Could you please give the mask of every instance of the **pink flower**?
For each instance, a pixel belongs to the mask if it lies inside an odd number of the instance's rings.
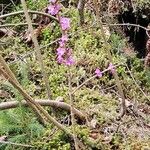
[[[48,13],[52,15],[54,15],[58,14],[59,10],[60,12],[61,6],[60,4],[54,4],[52,5],[53,4],[49,5],[48,9]]]
[[[70,58],[69,56],[65,62],[66,65],[70,66],[75,64],[75,61],[71,55]]]
[[[67,42],[68,40],[68,35],[62,35],[61,40],[62,41]]]
[[[71,56],[72,52],[72,49],[71,48],[67,48],[66,50],[67,56]]]
[[[57,0],[49,0],[49,2],[54,3],[56,3]]]
[[[59,56],[63,56],[66,50],[64,49],[66,48],[59,48],[61,47],[57,48],[57,55]]]
[[[64,47],[65,46],[65,42],[61,41],[59,41],[59,45],[60,47]]]
[[[59,55],[58,54],[57,61],[59,63],[63,63],[64,61],[63,57]]]
[[[95,71],[96,76],[98,77],[102,77],[102,72],[97,68]]]
[[[115,71],[115,67],[111,62],[108,67],[108,68],[113,74]]]
[[[62,35],[62,36],[59,42],[60,47],[64,47],[66,42],[68,41],[68,36],[66,35]]]
[[[70,19],[65,17],[61,17],[60,20],[60,24],[62,28],[62,30],[68,30],[70,27]]]

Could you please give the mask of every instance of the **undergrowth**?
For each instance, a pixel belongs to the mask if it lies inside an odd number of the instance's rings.
[[[83,140],[85,145],[88,145],[87,149],[144,149],[148,148],[148,137],[143,140],[137,138],[137,131],[126,132],[127,136],[123,134],[127,127],[116,132],[114,131],[107,131],[106,133],[104,129],[114,130],[115,126],[112,120],[117,116],[120,103],[116,85],[114,80],[112,74],[107,72],[103,77],[94,79],[86,84],[75,93],[74,102],[76,108],[85,112],[88,116],[90,121],[95,117],[98,125],[97,129],[101,131],[94,146],[91,141],[87,141],[87,137],[91,136],[92,132],[90,128],[84,125],[76,125],[76,132],[79,138]],[[67,135],[60,131],[52,125],[45,127],[39,123],[37,119],[29,108],[25,108],[20,105],[19,107],[11,110],[0,111],[0,136],[6,135],[9,141],[19,143],[30,144],[36,147],[30,149],[36,149],[51,150],[55,149],[60,150],[70,150],[73,145],[73,142]],[[72,26],[69,34],[70,38],[69,46],[74,50],[74,55],[77,61],[76,65],[72,68],[73,75],[72,82],[73,89],[74,89],[83,82],[94,74],[95,69],[98,67],[103,70],[107,67],[109,63],[106,57],[103,40],[97,27],[89,28],[92,24],[91,17],[87,15],[86,17],[88,24],[83,27],[78,27],[78,14],[77,10],[73,8],[67,9],[64,8],[66,12],[66,16],[70,17],[72,21]],[[111,33],[109,41],[111,44],[111,50],[113,54],[113,59],[115,64],[122,64],[117,69],[124,93],[127,99],[132,103],[136,101],[138,104],[143,103],[149,103],[149,100],[143,95],[142,90],[149,95],[150,83],[150,71],[145,71],[144,69],[142,60],[136,57],[136,53],[130,57],[126,55],[123,50],[127,46],[127,41],[115,33]],[[23,56],[29,52],[29,57],[25,57],[23,60],[17,59],[17,61],[7,61],[21,84],[27,91],[30,95],[37,99],[47,98],[45,89],[43,87],[42,74],[34,54],[33,46],[30,47],[22,41],[18,35],[17,35],[10,38],[8,37],[3,38],[8,44],[3,46],[2,54],[4,58],[9,60],[10,56]],[[60,34],[60,30],[56,22],[52,22],[51,28],[47,27],[42,30],[41,37],[39,41],[41,47],[45,46],[42,50],[43,57],[47,72],[53,100],[59,96],[63,96],[65,102],[69,103],[67,96],[68,87],[67,72],[67,67],[57,64],[55,50],[57,46],[57,42],[50,45],[48,44],[58,38]],[[2,90],[6,90],[10,94],[10,100],[16,100],[20,101],[24,99],[22,97],[7,81],[1,83]],[[47,6],[47,1],[41,0],[43,1],[36,1],[36,6],[34,1],[27,1],[29,9],[36,10],[41,10]],[[11,150],[15,149],[22,150],[27,148],[4,144],[0,144],[0,149]],[[65,112],[60,112],[60,110],[56,110],[57,115],[57,119],[60,123],[65,117],[70,115]],[[17,16],[14,18],[8,18],[5,22],[14,23],[22,21]],[[133,80],[129,71],[126,66],[127,64],[135,80]],[[22,8],[19,4],[14,10],[21,10]],[[132,119],[132,117],[126,116],[125,121]],[[47,107],[46,109],[51,113],[51,108]],[[19,30],[25,27],[17,27],[16,30]],[[148,123],[150,121],[147,115],[146,117]],[[8,101],[8,99],[3,99],[0,101]],[[132,128],[130,124],[128,128]],[[146,136],[144,132],[142,136]],[[137,127],[134,123],[135,129]],[[135,82],[139,85],[138,87]]]

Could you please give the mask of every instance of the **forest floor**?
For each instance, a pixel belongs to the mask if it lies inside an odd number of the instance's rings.
[[[137,1],[130,3],[130,1],[109,1],[104,0],[100,3],[96,4],[102,8],[99,14],[101,19],[106,40],[104,40],[102,31],[98,23],[94,4],[89,0],[86,4],[84,10],[85,20],[83,24],[79,26],[79,16],[76,1],[72,1],[70,5],[65,1],[61,2],[62,10],[61,15],[71,18],[71,27],[68,33],[69,41],[66,46],[71,47],[75,63],[72,67],[57,63],[56,50],[58,46],[58,42],[61,35],[61,30],[58,21],[46,12],[50,2],[43,0],[37,0],[35,5],[35,0],[28,0],[27,4],[34,29],[34,33],[37,37],[45,70],[47,77],[46,83],[48,83],[50,94],[48,98],[43,74],[33,41],[32,36],[28,29],[21,3],[17,2],[12,3],[2,2],[0,6],[1,13],[0,20],[0,53],[2,57],[0,60],[0,69],[6,71],[1,59],[3,58],[24,90],[37,102],[41,104],[46,111],[56,120],[70,131],[77,135],[78,141],[79,149],[100,150],[150,150],[150,67],[148,55],[150,52],[149,31],[148,26],[150,23],[150,1]],[[55,150],[75,150],[74,140],[66,133],[59,129],[52,123],[44,125],[32,110],[26,103],[24,95],[14,87],[11,81],[11,77],[6,78],[0,71],[0,149],[5,150],[24,150],[28,149]],[[122,106],[123,97],[120,94],[113,70],[114,68],[116,72],[125,98],[126,110],[124,115],[119,117]],[[70,111],[71,106],[75,108],[75,119],[73,123]],[[102,72],[102,76],[95,76],[95,70],[99,68]],[[108,55],[107,49],[111,51],[111,62]],[[108,69],[111,63],[116,67]],[[72,105],[70,101],[70,94],[72,97]]]

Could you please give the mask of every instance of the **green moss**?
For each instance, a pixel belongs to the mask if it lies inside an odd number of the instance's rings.
[[[106,142],[104,133],[101,133],[100,130],[103,130],[103,126],[106,126],[112,123],[112,120],[118,116],[118,112],[116,111],[119,107],[118,90],[114,79],[111,73],[107,72],[100,78],[96,78],[87,83],[74,94],[74,103],[75,107],[87,114],[87,118],[91,121],[94,116],[98,122],[100,135],[100,139],[93,139],[89,140],[91,129],[86,125],[79,125],[75,124],[75,130],[79,139],[82,140],[89,150],[96,149],[135,149],[147,147],[146,141],[140,141],[135,142],[136,138],[132,135],[127,140],[127,145],[123,140],[123,135],[119,132],[113,135],[109,143]],[[96,27],[90,28],[93,22],[93,18],[86,12],[86,17],[87,25],[80,27],[78,25],[78,10],[72,7],[70,8],[63,8],[64,16],[71,18],[71,28],[69,32],[70,40],[68,44],[73,50],[73,54],[77,62],[75,66],[71,68],[72,78],[72,87],[74,89],[90,77],[92,77],[96,68],[103,70],[107,68],[109,63],[107,58],[106,47],[102,39],[100,30]],[[62,150],[70,150],[73,145],[73,141],[65,134],[58,130],[53,133],[55,127],[51,124],[47,127],[43,127],[37,120],[31,111],[21,106],[17,109],[8,111],[0,112],[0,136],[4,135],[8,135],[8,139],[14,142],[31,144],[36,147],[32,149],[55,150],[55,149]],[[150,73],[148,70],[144,71],[143,63],[140,59],[136,58],[135,54],[131,56],[126,55],[123,50],[126,46],[127,40],[117,34],[113,33],[109,40],[111,46],[110,48],[113,55],[112,57],[114,64],[124,64],[116,68],[126,97],[131,103],[135,98],[140,103],[148,102],[147,98],[143,94],[135,83],[126,67],[127,62],[134,78],[144,92],[148,94],[150,86]],[[11,63],[8,62],[10,67],[15,74],[26,91],[35,99],[47,99],[47,94],[40,67],[36,57],[33,47],[28,45],[21,41],[20,37],[15,36],[11,38],[7,37],[2,39],[7,43],[3,48],[2,53],[5,59],[14,51],[17,55],[25,56],[29,51],[31,53],[30,57],[25,58],[24,61],[19,60],[19,61]],[[70,103],[68,96],[68,67],[60,65],[56,62],[56,48],[58,47],[58,43],[49,44],[62,36],[61,35],[60,28],[56,22],[51,22],[51,24],[42,30],[39,42],[40,46],[43,47],[41,50],[45,66],[45,70],[48,76],[48,83],[49,83],[52,95],[52,100],[59,96],[63,97],[65,102]],[[36,6],[34,1],[27,1],[29,9],[36,10],[42,10],[47,5],[48,1],[36,1]],[[24,99],[9,83],[4,82],[2,88],[14,93],[14,99],[20,101]],[[59,121],[69,114],[67,112],[57,110],[56,115],[57,120]],[[9,17],[6,21],[8,23],[17,23],[23,21],[17,16],[13,18]],[[2,149],[10,149],[11,146],[3,145]],[[21,5],[17,5],[17,10],[22,10]],[[20,32],[24,31],[26,27],[19,28]],[[50,107],[45,108],[51,113]],[[148,123],[150,119],[146,118],[146,122]],[[144,3],[144,1],[140,1],[140,3]],[[68,130],[72,130],[69,126]]]

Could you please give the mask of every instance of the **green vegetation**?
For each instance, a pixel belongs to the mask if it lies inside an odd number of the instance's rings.
[[[148,131],[148,127],[145,126],[150,124],[149,112],[141,112],[143,117],[136,116],[129,112],[119,121],[115,119],[119,113],[120,105],[118,92],[114,78],[110,72],[106,72],[101,78],[95,78],[87,83],[74,94],[74,107],[83,112],[87,115],[89,125],[85,124],[85,122],[76,118],[75,130],[78,137],[83,143],[86,149],[92,150],[96,149],[109,150],[109,149],[148,150],[150,146]],[[20,104],[18,108],[0,111],[0,137],[6,135],[9,142],[31,145],[34,147],[27,147],[8,144],[0,143],[0,149],[5,150],[24,150],[28,149],[57,150],[69,150],[74,148],[74,141],[66,134],[61,131],[51,124],[44,126],[42,124],[30,108],[24,107]],[[74,89],[82,83],[94,75],[96,68],[103,70],[107,68],[110,62],[108,61],[102,36],[98,27],[93,25],[93,19],[90,12],[86,12],[86,23],[83,27],[79,27],[78,22],[78,12],[76,8],[73,7],[69,8],[63,8],[66,16],[71,18],[71,28],[69,32],[69,46],[73,49],[73,53],[77,63],[71,68],[72,76],[72,87]],[[129,102],[139,109],[145,109],[145,106],[149,111],[150,89],[150,70],[145,70],[144,67],[143,60],[137,57],[135,52],[125,53],[124,49],[128,47],[132,49],[125,37],[115,32],[117,31],[110,31],[111,34],[108,41],[110,42],[114,64],[121,64],[116,69],[126,98]],[[25,31],[28,28],[24,26],[16,27],[12,28],[18,33],[12,36],[6,36],[1,38],[5,45],[0,45],[2,50],[1,54],[7,62],[21,84],[34,99],[47,99],[47,94],[44,83],[42,79],[42,74],[34,52],[33,45],[27,44],[20,33]],[[68,68],[63,65],[59,65],[56,60],[56,53],[57,43],[48,44],[59,38],[61,34],[60,29],[57,23],[53,21],[48,25],[46,25],[42,30],[40,34],[39,41],[44,62],[53,100],[60,96],[64,98],[64,102],[69,104],[68,89]],[[6,80],[2,78],[0,84],[2,92],[6,91],[9,96],[1,98],[0,102],[13,101],[13,100],[22,101],[23,99],[22,95]],[[55,119],[62,123],[67,115],[67,123],[63,124],[71,130],[69,119],[71,114],[61,109],[55,109]],[[37,10],[42,11],[43,8],[47,7],[48,2],[44,0],[37,0],[35,6],[35,1],[29,0],[27,2],[29,10]],[[19,15],[13,18],[9,17],[5,20],[7,23],[18,23],[22,21],[21,17]],[[141,0],[137,5],[149,5],[149,0],[145,1]],[[20,3],[10,11],[22,10]],[[93,118],[95,118],[97,122],[93,130],[91,123]],[[49,107],[44,108],[50,113],[54,110]],[[93,138],[96,133],[97,138]]]

